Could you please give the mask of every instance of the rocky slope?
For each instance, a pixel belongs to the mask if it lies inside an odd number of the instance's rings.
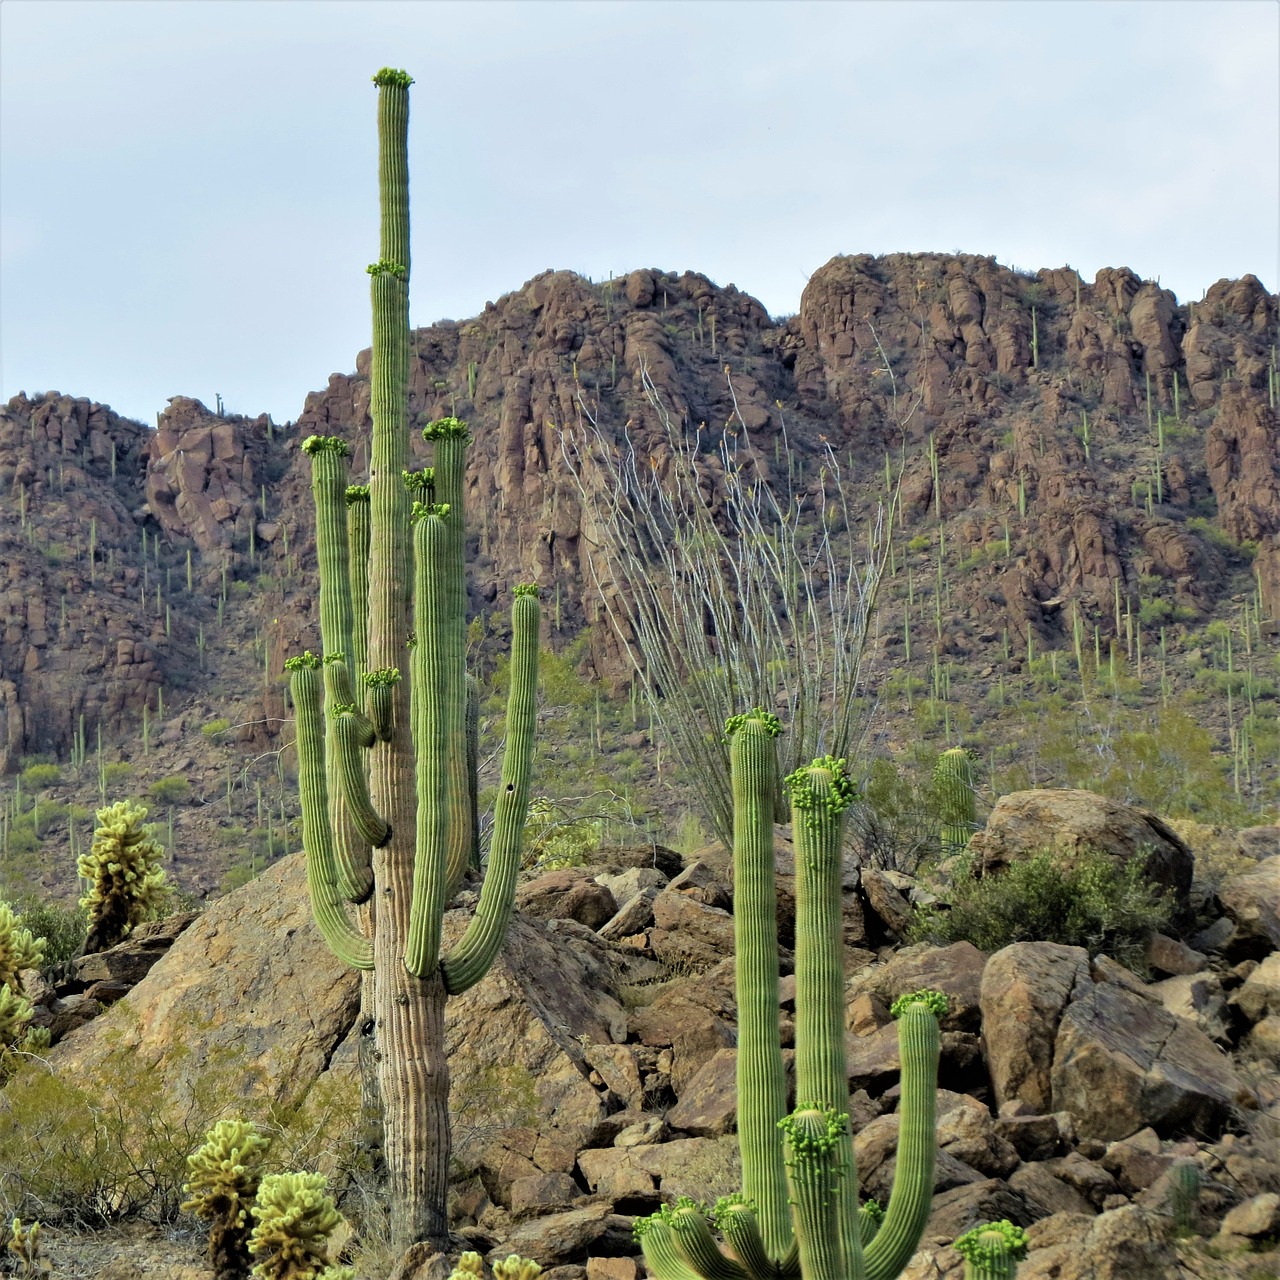
[[[704,427],[708,445],[745,426],[767,471],[784,423],[803,484],[820,485],[819,450],[829,444],[847,464],[854,513],[866,517],[881,494],[886,452],[905,466],[896,568],[912,570],[887,582],[877,643],[881,670],[929,672],[935,655],[981,676],[981,691],[1005,673],[1014,684],[1029,674],[1028,654],[1071,653],[1077,632],[1133,655],[1133,620],[1146,605],[1149,656],[1167,619],[1168,660],[1133,696],[1150,701],[1188,684],[1202,645],[1194,629],[1260,601],[1236,642],[1263,671],[1273,659],[1280,613],[1280,469],[1275,362],[1277,300],[1253,277],[1220,282],[1191,305],[1124,269],[1104,269],[1090,285],[1068,268],[1016,273],[989,259],[957,254],[837,257],[812,275],[796,316],[774,321],[751,296],[698,275],[644,270],[601,284],[564,271],[542,274],[472,318],[415,332],[410,414],[424,420],[454,412],[476,428],[470,475],[473,609],[505,606],[512,582],[536,578],[548,591],[548,641],[558,646],[589,624],[591,673],[616,684],[626,673],[588,572],[599,551],[560,448],[560,434],[589,410],[606,433],[662,456],[661,428],[639,385],[642,365],[680,428]],[[216,415],[194,399],[174,398],[152,430],[82,399],[17,396],[0,411],[0,542],[8,580],[0,596],[0,775],[37,756],[91,761],[54,801],[91,803],[99,729],[107,758],[133,762],[133,786],[175,772],[191,779],[205,808],[177,814],[195,888],[214,888],[228,859],[208,808],[226,800],[225,826],[262,828],[264,778],[269,806],[291,801],[263,765],[243,766],[286,741],[280,668],[287,651],[315,640],[315,575],[308,479],[297,444],[311,432],[338,432],[355,441],[358,472],[369,432],[368,351],[351,374],[334,374],[291,424]],[[1224,748],[1237,727],[1215,698],[1202,711]],[[230,735],[206,740],[200,728],[225,717]],[[915,636],[909,664],[904,651],[904,620]],[[139,753],[145,710],[150,751]]]
[[[949,995],[938,1090],[939,1154],[933,1210],[908,1280],[959,1280],[962,1268],[949,1242],[978,1221],[1006,1217],[1028,1228],[1033,1252],[1018,1274],[1025,1280],[1257,1280],[1275,1273],[1280,1222],[1280,857],[1272,851],[1205,899],[1208,926],[1186,940],[1155,935],[1147,952],[1152,981],[1086,949],[1029,941],[986,954],[969,944],[898,946],[893,904],[924,893],[923,884],[850,866],[845,888],[846,1029],[850,1097],[862,1194],[885,1200],[892,1178],[898,1121],[898,1051],[888,1007],[899,993],[929,985]],[[542,876],[520,888],[518,913],[500,961],[479,985],[449,1003],[447,1032],[458,1156],[451,1212],[458,1235],[483,1252],[519,1251],[540,1260],[554,1280],[637,1280],[631,1219],[685,1193],[707,1201],[738,1188],[731,894],[724,851],[713,845],[683,865],[668,849],[605,849],[594,866]],[[81,963],[78,978],[42,995],[41,1016],[63,1037],[50,1054],[55,1073],[85,1083],[125,1057],[146,1070],[158,1096],[193,1101],[210,1070],[235,1097],[293,1104],[310,1091],[336,1090],[340,1111],[354,1108],[355,977],[336,968],[308,917],[301,860],[292,857],[203,913]],[[1008,862],[1039,846],[1052,827],[1065,851],[1086,840],[1120,862],[1140,856],[1166,869],[1174,893],[1185,903],[1198,882],[1189,849],[1167,827],[1150,850],[1129,838],[1159,819],[1078,793],[1030,792],[1008,797],[981,837]],[[1188,1231],[1176,1233],[1171,1171],[1191,1161],[1204,1182]],[[780,828],[779,887],[784,938],[791,880],[787,831]],[[795,983],[782,979],[783,1043],[789,1043]],[[463,892],[447,927],[459,930],[474,892]],[[1253,844],[1280,847],[1280,828],[1254,833]],[[194,1280],[206,1273],[193,1262],[187,1270],[145,1272]]]

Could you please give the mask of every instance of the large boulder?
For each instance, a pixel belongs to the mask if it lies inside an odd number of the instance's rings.
[[[78,958],[74,965],[75,979],[86,984],[101,982],[118,982],[133,986],[140,982],[160,958],[166,954],[176,939],[199,917],[197,912],[182,912],[159,921],[147,922],[136,927],[127,939],[103,952],[94,953]]]
[[[200,1078],[215,1069],[223,1080],[234,1079],[237,1089],[287,1103],[299,1100],[326,1066],[356,1020],[360,976],[332,956],[312,920],[302,855],[282,859],[249,884],[215,902],[177,938],[134,989],[102,1016],[72,1032],[49,1053],[56,1071],[78,1077],[106,1067],[108,1059],[124,1054],[133,1071],[147,1072],[161,1089],[185,1097]]]
[[[1075,993],[1090,985],[1088,954],[1083,948],[1040,942],[1015,943],[992,955],[982,974],[981,999],[984,1050],[998,1107],[1017,1099],[1039,1112],[1050,1111],[1052,1102],[1051,1073],[1055,1041],[1061,1016]]]
[[[1141,857],[1147,881],[1166,890],[1177,910],[1187,910],[1194,866],[1193,852],[1173,830],[1155,814],[1082,790],[1037,789],[1003,795],[993,807],[985,829],[974,834],[969,846],[982,875],[998,871],[1043,849],[1056,850],[1068,861],[1073,854],[1098,849],[1120,865]]]
[[[978,1031],[980,1022],[979,998],[987,956],[969,942],[962,941],[943,947],[920,944],[901,950],[886,963],[872,965],[853,976],[846,988],[846,1005],[865,994],[877,998],[887,1010],[900,995],[924,989],[939,990],[948,997],[948,1012],[941,1024],[944,1030]]]
[[[590,871],[580,868],[566,868],[549,872],[519,887],[516,893],[516,908],[527,915],[542,919],[564,919],[573,920],[597,930],[616,914],[618,905],[609,889],[595,879]]]
[[[1102,981],[1084,990],[1067,1006],[1057,1031],[1051,1076],[1053,1109],[1072,1113],[1080,1136],[1114,1142],[1149,1126],[1170,1137],[1188,1131],[1205,1134],[1220,1132],[1238,1107],[1255,1106],[1255,1098],[1228,1057],[1191,1023],[1168,1012],[1161,1005],[1116,983]]]

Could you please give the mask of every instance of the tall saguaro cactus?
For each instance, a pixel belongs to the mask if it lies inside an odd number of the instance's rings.
[[[443,911],[470,864],[476,862],[474,687],[465,670],[463,478],[469,429],[454,418],[443,419],[423,431],[436,453],[434,468],[408,473],[408,87],[407,73],[386,69],[377,73],[381,239],[379,260],[369,268],[373,306],[371,466],[367,484],[350,484],[347,443],[336,437],[312,436],[302,446],[313,462],[323,659],[309,652],[288,660],[295,708],[308,884],[316,923],[336,956],[366,973],[363,1008],[372,1012],[393,1228],[399,1244],[447,1241],[446,1192],[450,1144],[443,1002],[484,976],[502,945],[511,913],[528,795],[535,721],[539,612],[535,587],[515,588],[507,738],[488,864],[475,916],[451,952],[441,952]]]
[[[923,1231],[931,1203],[936,1146],[934,1115],[943,995],[919,991],[895,1001],[902,1066],[901,1121],[896,1171],[887,1212],[870,1202],[860,1208],[848,1110],[848,1080],[844,1051],[841,898],[842,817],[854,793],[842,760],[820,759],[786,779],[796,843],[796,1110],[785,1114],[786,1089],[779,1035],[778,964],[773,836],[776,717],[758,709],[728,721],[734,805],[735,946],[739,1033],[737,1072],[739,1139],[744,1195],[719,1201],[710,1217],[692,1199],[683,1199],[636,1224],[650,1273],[662,1280],[893,1280],[907,1265]],[[720,1230],[734,1256],[722,1253],[711,1227]]]

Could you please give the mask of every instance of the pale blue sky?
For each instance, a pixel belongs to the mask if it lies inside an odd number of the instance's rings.
[[[412,73],[413,323],[468,316],[549,266],[601,277],[642,266],[696,270],[755,294],[774,315],[796,311],[807,275],[837,253],[962,250],[1025,268],[1071,263],[1090,279],[1099,267],[1125,265],[1194,299],[1217,278],[1255,272],[1274,291],[1280,271],[1280,10],[1273,0],[918,2],[634,2],[251,0],[4,0],[0,5],[0,396],[58,388],[152,423],[169,395],[222,396],[229,410],[289,418],[369,341],[366,263],[377,257],[373,71],[390,64]]]

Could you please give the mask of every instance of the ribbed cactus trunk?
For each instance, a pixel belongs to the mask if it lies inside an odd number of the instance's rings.
[[[734,803],[734,903],[739,1037],[737,1070],[739,1143],[743,1170],[743,1195],[720,1200],[709,1219],[704,1206],[685,1196],[635,1225],[650,1274],[658,1280],[892,1280],[906,1267],[927,1221],[932,1192],[935,1154],[934,1104],[940,1043],[939,1022],[947,1003],[937,992],[915,992],[894,1002],[902,1059],[901,1126],[894,1183],[886,1213],[872,1202],[860,1207],[849,1120],[843,1001],[841,856],[843,815],[855,792],[842,761],[824,757],[786,779],[796,846],[796,1111],[784,1116],[786,1094],[780,1049],[773,814],[777,789],[774,739],[780,729],[777,717],[758,708],[728,721]],[[727,1257],[712,1233],[712,1222],[733,1252]]]
[[[515,588],[507,741],[487,870],[475,916],[451,954],[441,956],[444,908],[476,854],[474,685],[465,672],[466,599],[462,497],[468,427],[449,417],[423,431],[436,450],[436,467],[408,474],[409,242],[407,154],[408,74],[385,69],[377,74],[381,226],[380,259],[370,267],[373,316],[370,473],[367,486],[347,483],[348,444],[335,437],[311,437],[302,445],[313,461],[323,660],[309,653],[289,660],[295,706],[308,881],[316,923],[335,955],[365,972],[362,999],[362,1066],[376,1063],[377,1091],[363,1080],[362,1101],[368,1146],[384,1161],[396,1243],[447,1243],[446,1195],[450,1148],[444,1021],[446,999],[482,978],[502,945],[513,902],[527,802],[534,730],[539,618],[535,588]],[[383,1132],[376,1135],[379,1100]]]

